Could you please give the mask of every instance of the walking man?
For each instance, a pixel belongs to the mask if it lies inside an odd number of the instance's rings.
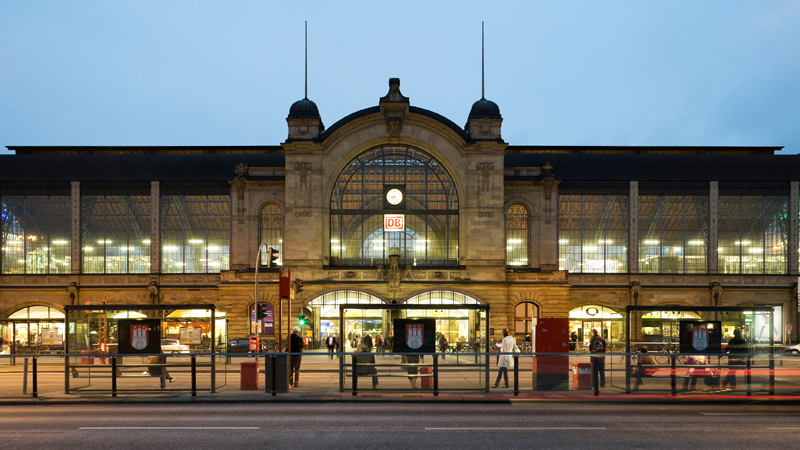
[[[289,384],[295,388],[299,387],[299,370],[302,356],[298,354],[299,355],[291,355],[290,360],[290,369]],[[302,337],[300,335],[301,331],[299,327],[294,327],[290,342],[290,353],[302,353],[304,345]]]
[[[333,334],[330,334],[327,339],[326,344],[326,346],[329,352],[330,359],[333,359],[335,350],[337,344],[336,339]]]
[[[604,356],[593,356],[590,358],[592,365],[592,384],[595,396],[599,394],[599,387],[605,387],[605,363]],[[591,330],[592,335],[589,344],[590,353],[595,354],[605,353],[607,348],[605,340],[599,336],[596,329]]]

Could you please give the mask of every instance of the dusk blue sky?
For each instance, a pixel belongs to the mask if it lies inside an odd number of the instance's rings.
[[[676,145],[787,146],[783,153],[800,153],[800,1],[440,1],[366,2],[326,1],[5,1],[0,2],[0,145],[113,146],[146,145],[277,145],[287,138],[286,118],[290,105],[303,97],[303,23],[309,21],[309,96],[318,106],[326,127],[352,112],[375,105],[387,91],[389,77],[401,78],[401,90],[415,106],[435,111],[463,127],[472,104],[481,97],[481,20],[486,22],[486,97],[499,105],[503,118],[503,139],[513,145]]]

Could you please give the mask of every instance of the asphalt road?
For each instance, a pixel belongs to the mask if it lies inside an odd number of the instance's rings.
[[[800,431],[800,406],[718,405],[655,405],[556,403],[494,405],[466,404],[336,404],[296,404],[101,405],[52,405],[6,406],[0,408],[0,449],[175,449],[231,449],[235,448],[304,449],[483,449],[576,448],[715,449],[796,448]]]

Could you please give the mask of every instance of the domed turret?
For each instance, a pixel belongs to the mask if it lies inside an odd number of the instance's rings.
[[[465,128],[471,139],[476,140],[489,140],[502,141],[501,132],[502,117],[498,105],[492,101],[482,98],[473,104]]]
[[[502,118],[497,104],[489,100],[483,98],[474,103],[468,116],[468,120],[485,118],[490,119],[500,119]]]
[[[306,98],[304,98],[292,104],[287,119],[321,119],[317,105],[312,101]]]

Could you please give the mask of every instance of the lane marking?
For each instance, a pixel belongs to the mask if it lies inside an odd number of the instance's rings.
[[[798,413],[704,413],[702,412],[698,414],[709,416],[743,416],[766,415],[781,415],[781,416],[797,414]]]
[[[436,430],[440,431],[444,430],[453,431],[482,431],[487,430],[498,431],[521,430],[606,430],[606,427],[502,427],[504,428],[496,427],[431,427],[424,430]]]
[[[260,427],[189,427],[167,426],[144,426],[142,427],[79,427],[78,430],[260,430]]]
[[[772,428],[766,428],[769,430],[800,430],[800,427],[774,427]]]

